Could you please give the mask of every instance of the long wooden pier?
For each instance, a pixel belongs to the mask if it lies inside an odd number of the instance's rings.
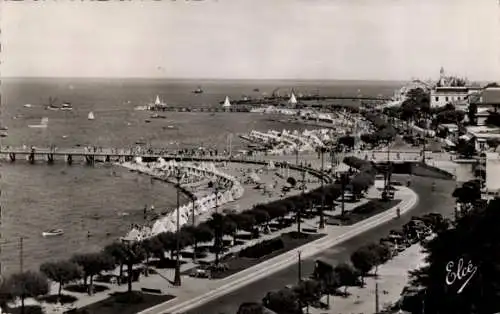
[[[124,148],[96,148],[92,147],[88,148],[84,147],[66,148],[24,148],[0,147],[0,159],[5,159],[14,162],[18,159],[23,159],[33,163],[37,161],[44,161],[50,164],[57,160],[63,160],[71,165],[77,158],[89,164],[93,164],[96,162],[119,162],[130,161],[137,157],[152,161],[162,157],[167,160],[188,161],[212,161],[216,162],[232,160],[237,161],[280,161],[270,155],[256,155],[238,156],[202,154],[180,154],[174,151],[170,151],[157,149],[141,150]],[[376,151],[366,151],[347,153],[343,155],[351,155],[370,160],[387,160],[388,158],[392,161],[403,160],[417,160],[422,152],[415,150],[380,150]],[[443,160],[451,160],[449,154],[426,152],[426,159]]]

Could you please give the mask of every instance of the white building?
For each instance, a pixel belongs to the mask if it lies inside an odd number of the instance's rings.
[[[446,106],[448,104],[459,105],[467,102],[467,97],[469,94],[469,87],[436,87],[431,90],[430,98],[430,104],[431,108],[437,108]]]

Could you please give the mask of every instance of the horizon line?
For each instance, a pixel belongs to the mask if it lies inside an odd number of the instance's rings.
[[[148,79],[153,80],[157,79],[162,80],[184,80],[188,81],[201,80],[221,81],[225,80],[238,81],[370,81],[393,82],[401,82],[412,81],[412,79],[386,79],[356,78],[358,79],[351,78],[347,79],[335,78],[263,78],[224,78],[216,77],[218,78],[206,77],[191,78],[179,77],[166,77],[144,76],[108,76],[110,77],[102,76],[0,76],[0,80],[5,78],[6,79]]]

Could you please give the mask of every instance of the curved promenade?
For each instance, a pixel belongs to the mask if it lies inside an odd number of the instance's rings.
[[[296,262],[299,250],[303,258],[310,257],[332,246],[338,245],[368,230],[393,219],[395,216],[395,209],[391,209],[367,219],[352,226],[345,228],[326,227],[327,236],[268,260],[264,262],[221,280],[207,283],[206,288],[206,292],[197,296],[188,295],[178,296],[174,299],[141,312],[138,314],[184,313],[227,294],[238,289],[279,271],[291,265]],[[402,202],[396,207],[400,207],[402,215],[416,206],[418,202],[418,195],[410,189],[402,186],[399,191]]]
[[[141,158],[137,157],[134,162],[126,162],[118,164],[129,169],[162,179],[164,178],[171,183],[177,183],[172,179],[178,170],[188,176],[212,178],[214,183],[219,184],[225,188],[201,198],[195,198],[195,195],[191,195],[193,200],[187,204],[180,206],[179,211],[179,223],[181,226],[189,222],[189,219],[205,213],[218,206],[237,200],[243,196],[244,189],[239,181],[235,178],[219,170],[211,163],[205,163],[202,158],[198,163],[188,162],[177,162],[174,160],[167,161],[161,157],[155,162],[143,162]],[[172,210],[171,212],[155,221],[151,227],[145,226],[139,229],[133,229],[124,237],[130,239],[139,240],[151,237],[163,232],[176,231],[177,215],[176,210]],[[310,168],[295,166],[282,163],[276,163],[280,166],[286,166],[293,170],[304,171],[321,179],[328,183],[333,182],[331,178],[314,169]],[[266,165],[269,163],[257,161],[246,161],[230,159],[225,159],[224,162],[241,162],[262,165]]]

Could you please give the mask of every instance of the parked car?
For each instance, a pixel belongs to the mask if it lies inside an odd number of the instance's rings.
[[[200,267],[195,268],[190,274],[191,277],[200,278],[210,278],[211,276],[211,271],[205,267],[204,266],[200,266]]]

